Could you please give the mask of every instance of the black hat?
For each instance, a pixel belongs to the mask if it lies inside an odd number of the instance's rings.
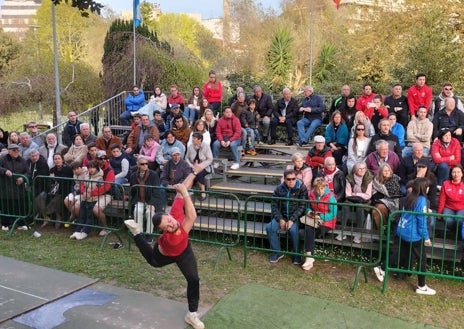
[[[416,167],[428,167],[430,163],[430,161],[426,158],[423,157],[419,159],[416,164]]]

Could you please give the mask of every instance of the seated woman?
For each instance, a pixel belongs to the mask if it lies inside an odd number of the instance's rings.
[[[355,222],[357,229],[364,228],[364,223],[366,216],[365,211],[361,204],[367,204],[370,202],[372,195],[373,175],[367,169],[366,162],[358,162],[353,166],[352,171],[346,178],[345,197],[345,202],[348,203],[358,204],[360,206],[343,206],[342,211],[342,226],[344,231],[348,222],[349,221]],[[335,239],[339,241],[346,239],[346,234],[339,234]],[[354,235],[353,243],[361,243],[360,235]]]
[[[144,141],[142,147],[138,156],[138,158],[142,158],[148,161],[148,165],[149,169],[154,170],[158,169],[159,167],[157,163],[156,162],[156,157],[158,150],[160,146],[156,141],[153,135],[149,134],[148,134],[144,136]]]
[[[88,148],[84,143],[83,137],[78,134],[73,136],[73,142],[67,153],[64,156],[64,160],[67,164],[71,164],[73,162],[83,162],[84,158],[86,157],[88,152]]]
[[[203,136],[203,143],[210,145],[211,143],[211,137],[208,129],[205,122],[202,120],[197,120],[193,125],[191,134],[187,143],[187,148],[189,148],[192,144],[192,137],[193,133],[198,132],[202,134]]]
[[[356,136],[355,132],[355,128],[359,122],[360,123],[363,124],[365,128],[364,134],[365,136],[370,138],[375,135],[375,129],[368,117],[362,111],[358,111],[355,115],[354,123],[352,128],[350,134],[351,137]]]
[[[355,131],[355,135],[350,138],[348,145],[348,156],[346,164],[348,174],[351,173],[353,168],[354,164],[360,162],[364,162],[367,155],[367,151],[370,144],[371,137],[366,137],[365,133],[366,127],[364,123],[359,123],[354,127]]]
[[[15,131],[11,131],[9,134],[8,139],[8,145],[13,144],[19,144],[19,133]]]
[[[167,105],[167,98],[165,94],[164,94],[159,86],[154,87],[154,94],[150,97],[149,102],[149,103],[154,105],[156,110],[160,111],[161,114],[164,115],[166,111]]]
[[[446,229],[459,230],[459,224],[461,227],[460,231],[461,235],[461,238],[464,239],[464,227],[462,224],[462,220],[455,218],[448,217],[445,215],[455,215],[464,216],[464,183],[463,179],[464,173],[463,169],[461,165],[454,165],[451,169],[448,180],[443,181],[438,204],[438,213],[443,214],[443,219],[446,225]],[[454,233],[452,237],[456,236]]]
[[[184,117],[186,117],[188,121],[190,126],[194,123],[197,118],[199,118],[200,107],[202,102],[203,97],[202,92],[198,86],[194,86],[196,87],[193,87],[192,93],[187,102],[187,106],[184,109],[183,113]]]
[[[291,159],[292,163],[287,166],[286,169],[291,169],[295,170],[296,178],[301,180],[305,185],[306,186],[308,191],[312,190],[311,189],[312,179],[312,170],[304,161],[305,157],[302,153],[298,152],[297,152],[292,155]],[[282,184],[283,182],[283,177],[282,179]]]
[[[162,168],[171,158],[171,150],[176,146],[181,152],[181,158],[184,158],[185,152],[185,146],[181,142],[177,140],[174,134],[170,130],[166,132],[165,139],[161,143],[158,149],[156,156],[156,161],[158,165]]]
[[[307,257],[301,268],[305,270],[309,270],[313,267],[314,259],[311,255],[314,255],[314,245],[316,237],[320,236],[324,237],[326,233],[335,228],[337,217],[336,219],[337,209],[336,200],[334,195],[330,190],[326,181],[321,177],[317,177],[313,183],[313,190],[309,194],[309,208],[306,215],[299,220],[306,225],[305,230],[305,249]]]
[[[206,181],[205,176],[211,172],[211,165],[213,162],[213,157],[211,149],[209,144],[203,142],[203,137],[204,135],[198,132],[194,132],[192,136],[192,146],[188,148],[186,154],[185,159],[190,166],[192,167],[192,171],[196,177],[195,176],[194,184],[196,183],[202,192],[200,201],[206,200],[206,195],[207,194],[203,193],[206,189],[207,182]]]
[[[329,123],[326,128],[325,135],[326,145],[331,149],[333,157],[334,157],[337,165],[341,165],[342,163],[343,156],[346,155],[349,138],[349,133],[348,128],[342,117],[340,111],[335,110],[332,115]]]
[[[451,166],[457,165],[461,163],[461,148],[460,141],[453,137],[451,132],[448,128],[444,128],[439,131],[437,139],[433,142],[431,149],[431,154],[433,162],[437,165],[436,171],[437,175],[437,181],[438,185],[442,185],[443,181],[445,181],[449,175]]]
[[[204,115],[200,119],[205,122],[206,126],[206,128],[209,132],[211,141],[210,145],[212,146],[213,142],[217,139],[216,136],[217,119],[216,119],[212,110],[208,108],[207,107],[204,111]]]
[[[372,217],[375,225],[375,229],[380,230],[384,224],[385,225],[390,213],[399,209],[399,198],[401,197],[400,180],[399,176],[395,175],[388,163],[382,163],[379,168],[378,172],[373,181],[373,186],[372,205],[378,210],[373,212]]]
[[[316,177],[321,177],[325,179],[331,192],[333,192],[337,201],[339,202],[343,202],[345,195],[345,189],[346,181],[344,173],[336,166],[335,159],[334,157],[327,157],[324,161],[324,167],[317,173]]]

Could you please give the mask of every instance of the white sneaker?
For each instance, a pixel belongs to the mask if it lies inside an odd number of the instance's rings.
[[[335,238],[335,240],[340,241],[344,240],[348,237],[346,235],[338,234]]]
[[[358,236],[354,236],[353,241],[353,243],[358,244],[362,243],[361,242],[361,238]]]
[[[385,273],[381,268],[380,266],[376,266],[378,267],[374,267],[374,271],[378,280],[381,282],[383,282],[384,281]],[[417,290],[416,291],[417,293]]]
[[[240,168],[240,164],[238,163],[233,163],[231,167],[229,168],[232,170],[236,170]]]
[[[436,293],[436,291],[435,290],[431,288],[426,285],[422,286],[424,287],[419,287],[419,285],[416,289],[416,293],[418,294],[429,295],[435,295]]]
[[[132,220],[125,220],[124,223],[129,230],[134,236],[140,233],[140,229],[138,223],[131,219]]]
[[[82,240],[88,237],[88,234],[84,232],[80,232],[79,236],[76,237],[77,240]]]
[[[9,231],[9,227],[7,226],[2,226],[2,231]]]
[[[77,239],[77,238],[80,234],[80,232],[74,232],[70,237],[70,239]]]
[[[315,259],[311,257],[306,257],[306,259],[304,263],[302,265],[302,269],[307,271],[308,270],[309,270],[313,267]]]
[[[219,167],[219,163],[218,162],[214,162],[213,164],[213,168],[216,169],[220,168]]]
[[[19,226],[18,225],[17,230],[21,230],[26,231],[29,229],[28,226],[24,225],[25,226]]]
[[[184,319],[186,323],[190,325],[195,329],[203,329],[205,328],[204,324],[199,318],[197,312],[189,312],[185,315]]]
[[[103,229],[99,232],[99,236],[102,237],[108,234],[110,231],[105,229]]]

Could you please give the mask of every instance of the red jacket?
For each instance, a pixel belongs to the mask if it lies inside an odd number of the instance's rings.
[[[213,87],[210,82],[206,82],[203,86],[203,96],[207,99],[209,103],[221,102],[222,100],[222,84],[218,81],[216,81],[216,85],[217,86]]]
[[[337,220],[336,215],[337,211],[336,200],[334,194],[327,188],[326,188],[323,195],[320,197],[317,196],[314,191],[309,192],[309,205],[311,210],[320,214],[321,220],[321,225],[329,228],[334,229],[336,225]]]
[[[228,136],[230,141],[241,140],[241,124],[239,119],[234,115],[230,118],[226,118],[223,116],[217,121],[216,132],[216,136],[219,141],[223,141],[225,136]]]
[[[417,110],[420,105],[423,105],[427,107],[428,113],[430,110],[432,99],[432,90],[429,86],[425,85],[421,87],[416,86],[418,85],[413,85],[408,89],[407,96],[409,111],[411,116],[415,115]]]
[[[438,138],[433,142],[431,150],[432,160],[437,164],[446,163],[450,166],[456,165],[461,163],[461,146],[459,141],[455,138],[451,138],[451,141],[448,147],[445,147]],[[450,160],[450,155],[454,155],[454,160]]]
[[[369,107],[367,103],[372,103],[373,99],[377,94],[373,93],[368,96],[367,96],[363,94],[357,99],[355,107],[357,111],[361,111],[370,119],[371,119],[373,112],[373,107]]]
[[[459,182],[461,183],[456,184],[449,180],[445,180],[442,184],[442,187],[440,193],[439,199],[438,208],[437,212],[441,214],[443,213],[443,209],[446,208],[456,211],[459,210],[464,210],[464,182]]]
[[[179,92],[178,91],[177,97],[173,98],[172,95],[169,95],[167,99],[168,104],[170,105],[174,104],[178,104],[181,108],[182,110],[185,102],[185,101],[182,94]]]
[[[105,160],[104,164],[102,168],[104,174],[103,176],[104,184],[100,185],[96,188],[91,191],[91,196],[98,196],[106,194],[110,194],[112,185],[107,183],[114,183],[115,181],[115,175],[114,171],[110,165],[109,160]]]

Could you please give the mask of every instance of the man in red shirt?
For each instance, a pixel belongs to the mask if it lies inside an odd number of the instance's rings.
[[[145,237],[140,230],[139,225],[133,220],[126,220],[125,224],[133,235],[136,244],[143,256],[150,265],[154,267],[162,267],[169,264],[176,263],[183,274],[187,281],[187,295],[189,312],[184,317],[185,322],[189,324],[196,329],[204,329],[204,324],[199,318],[197,313],[200,294],[197,264],[189,239],[189,233],[197,216],[195,208],[188,192],[188,190],[192,185],[196,175],[192,173],[185,179],[183,183],[174,185],[177,193],[170,210],[169,214],[159,213],[154,215],[152,219],[153,226],[158,228],[163,232],[153,247],[145,241]]]
[[[369,84],[365,84],[363,87],[363,92],[361,96],[357,99],[356,103],[356,107],[355,107],[357,111],[362,111],[369,119],[370,120],[374,111],[373,112],[374,105],[373,101],[374,97],[378,94],[373,93],[372,90],[372,86]]]
[[[427,113],[430,113],[430,109],[432,101],[432,89],[426,85],[426,76],[422,73],[418,73],[416,76],[416,83],[408,89],[407,96],[409,111],[411,119],[415,119],[416,112],[420,105],[427,107]]]

